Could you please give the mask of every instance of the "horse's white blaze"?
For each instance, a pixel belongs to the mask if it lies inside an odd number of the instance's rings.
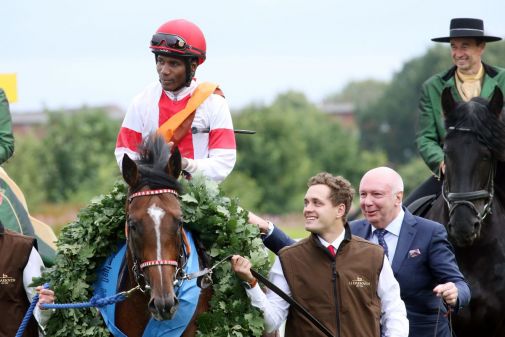
[[[155,226],[154,227],[155,229],[157,246],[156,250],[157,256],[157,260],[162,260],[161,251],[161,221],[165,214],[165,211],[159,207],[155,203],[148,208],[147,212],[153,221]],[[161,267],[161,265],[158,265],[159,272],[160,276],[160,283],[161,281],[160,287],[163,283],[163,277]]]

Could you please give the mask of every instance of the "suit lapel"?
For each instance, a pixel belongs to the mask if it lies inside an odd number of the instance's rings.
[[[395,253],[393,260],[392,267],[394,273],[397,273],[401,266],[403,262],[408,256],[408,251],[412,244],[414,238],[417,232],[416,225],[416,219],[409,211],[405,210],[405,215],[402,224]]]
[[[497,84],[496,80],[487,74],[485,74],[480,96],[484,98],[489,99],[493,93],[494,89],[497,85]]]
[[[358,220],[357,223],[353,224],[351,227],[352,234],[360,237],[367,240],[370,236],[371,230],[371,225],[366,221],[362,220]]]

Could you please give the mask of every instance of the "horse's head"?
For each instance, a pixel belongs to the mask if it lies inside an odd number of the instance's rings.
[[[444,151],[446,168],[443,189],[443,194],[449,209],[449,220],[447,226],[448,232],[456,245],[461,246],[470,246],[480,235],[483,221],[491,212],[494,193],[494,181],[496,169],[496,162],[505,160],[505,125],[502,119],[503,95],[500,89],[496,89],[490,101],[477,97],[468,102],[455,102],[449,87],[442,92],[442,105],[444,113],[447,133],[444,143]]]
[[[171,155],[170,150],[162,138],[157,136],[151,136],[139,147],[140,159],[135,162],[125,155],[122,164],[122,176],[129,186],[129,193],[127,203],[127,222],[128,262],[136,280],[143,291],[150,289],[148,308],[154,318],[158,320],[171,319],[177,308],[178,302],[174,287],[178,271],[181,267],[181,263],[183,249],[182,230],[182,213],[178,197],[180,190],[180,186],[177,180],[181,171],[181,155],[176,147]]]

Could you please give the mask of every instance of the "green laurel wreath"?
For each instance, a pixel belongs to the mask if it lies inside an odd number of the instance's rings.
[[[125,213],[124,208],[127,190],[124,182],[118,182],[109,194],[102,196],[80,211],[76,221],[68,225],[62,230],[57,243],[57,254],[54,266],[47,270],[37,282],[49,282],[55,292],[58,303],[67,303],[88,301],[93,295],[92,285],[96,280],[96,271],[121,240],[125,239],[124,233]],[[197,176],[188,182],[183,182],[185,193],[181,197],[185,227],[199,233],[202,241],[213,261],[218,261],[232,254],[240,254],[248,257],[256,270],[263,274],[267,273],[269,266],[268,256],[259,237],[258,227],[247,223],[247,213],[238,205],[238,201],[224,196],[216,183]],[[213,293],[210,310],[199,317],[197,336],[216,337],[241,336],[261,336],[263,329],[263,320],[261,312],[251,306],[243,288],[231,270],[229,263],[223,263],[213,270]],[[56,310],[50,318],[46,327],[46,335],[56,337],[85,336],[106,337],[110,335],[97,309],[72,309]]]

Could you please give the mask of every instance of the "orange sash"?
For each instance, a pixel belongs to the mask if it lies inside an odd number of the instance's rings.
[[[185,107],[185,108],[178,112],[165,122],[158,128],[157,132],[162,135],[167,142],[173,141],[176,146],[182,138],[186,135],[192,124],[195,114],[196,109],[217,89],[218,85],[210,82],[204,82],[199,84],[192,94]]]

